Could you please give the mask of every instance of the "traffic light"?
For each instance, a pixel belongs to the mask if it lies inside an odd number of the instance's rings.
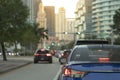
[[[48,41],[48,35],[47,30],[44,30],[42,34],[43,34],[43,38],[46,38]]]

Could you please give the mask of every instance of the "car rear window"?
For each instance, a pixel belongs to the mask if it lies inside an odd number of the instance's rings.
[[[105,40],[80,40],[76,41],[75,45],[79,45],[92,44],[109,44],[109,42]]]
[[[96,61],[99,62],[97,61],[104,60],[109,60],[110,62],[115,61],[119,61],[120,63],[120,47],[116,47],[102,46],[90,46],[86,47],[79,47],[75,49],[74,50],[71,56],[70,61],[94,61],[92,62]]]
[[[38,49],[37,54],[45,54],[50,52],[48,50],[44,50],[44,51],[39,50]]]

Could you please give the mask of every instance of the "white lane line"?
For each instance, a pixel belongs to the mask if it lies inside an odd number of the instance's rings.
[[[62,65],[61,65],[58,72],[57,73],[53,80],[58,80],[59,74],[60,74]]]

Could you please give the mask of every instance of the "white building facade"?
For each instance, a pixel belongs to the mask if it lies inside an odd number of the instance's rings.
[[[76,22],[75,20],[76,24],[75,22],[76,26],[76,31],[82,33],[77,37],[78,39],[87,37],[87,33],[90,33],[91,32],[92,20],[91,21],[92,17],[92,0],[78,0],[76,7],[75,14]]]
[[[93,9],[92,16],[92,24],[93,22],[92,28],[92,32],[97,33],[100,35],[98,37],[102,38],[106,38],[110,37],[111,28],[110,27],[113,23],[113,16],[115,13],[115,9],[116,11],[119,7],[120,9],[120,0],[93,0],[92,6],[93,4],[92,11]]]

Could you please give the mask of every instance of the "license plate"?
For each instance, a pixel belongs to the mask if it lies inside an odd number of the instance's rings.
[[[41,60],[44,60],[44,58],[41,58]]]

